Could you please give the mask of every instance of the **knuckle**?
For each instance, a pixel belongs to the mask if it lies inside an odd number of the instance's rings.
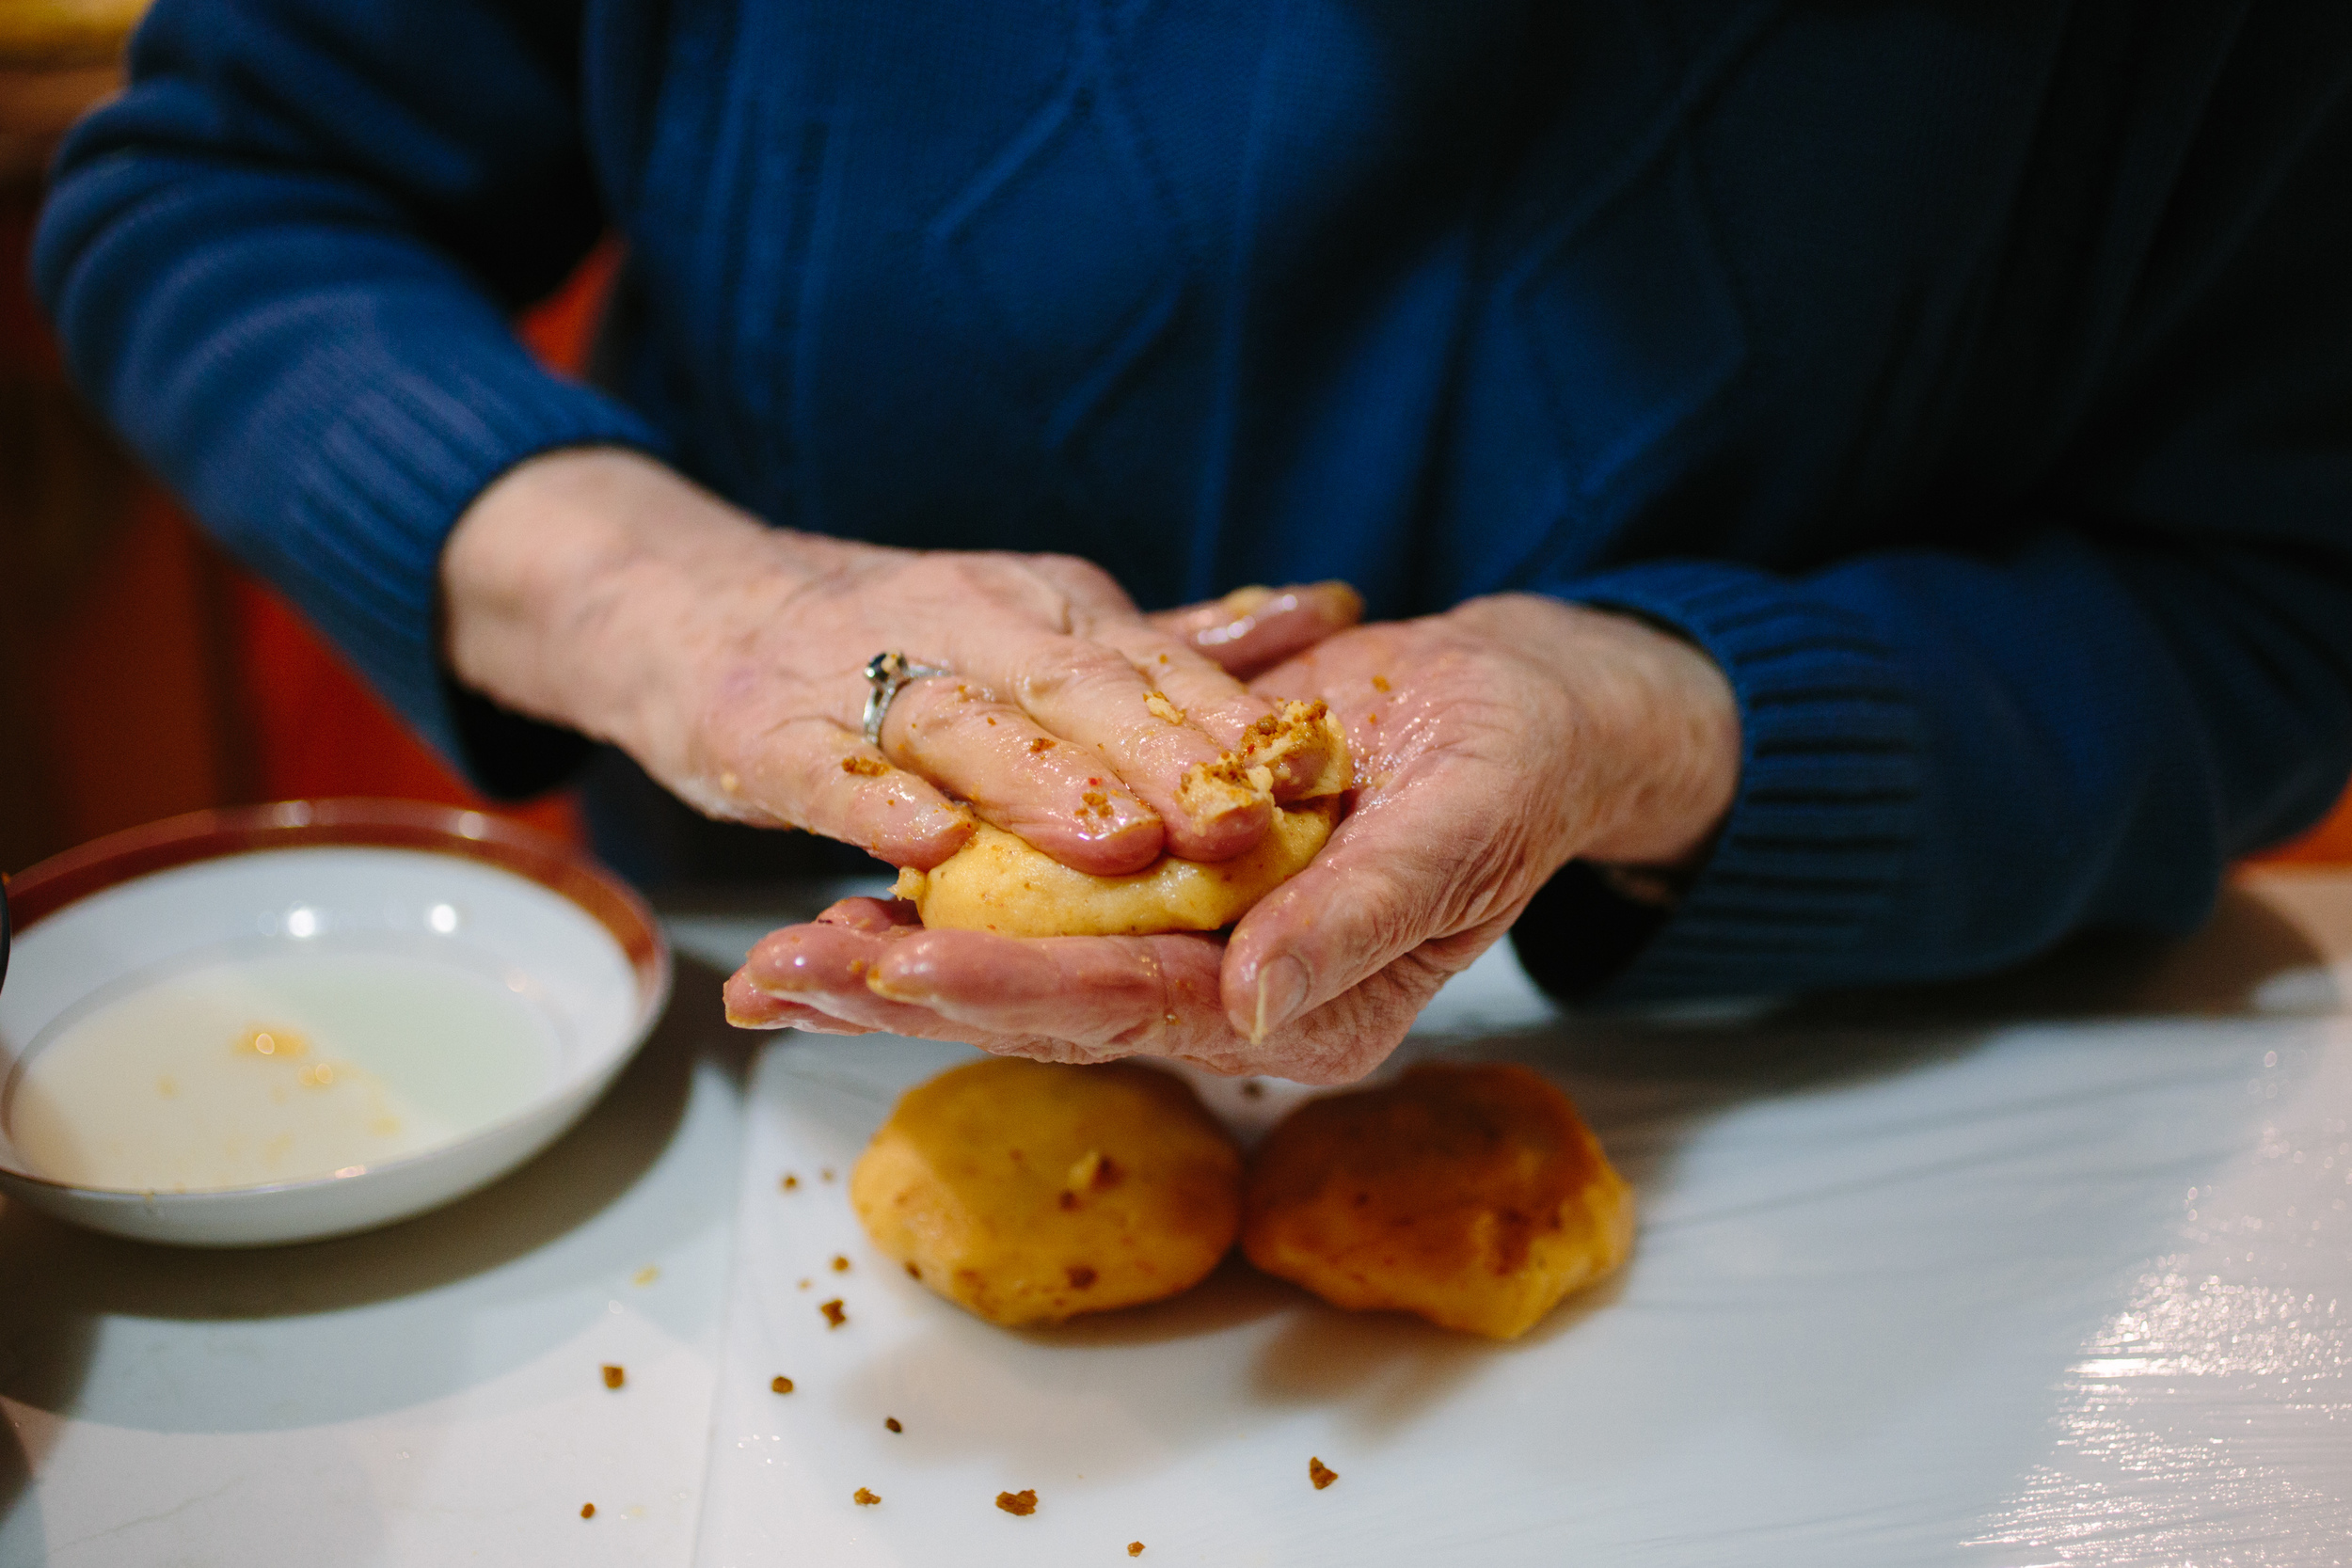
[[[1032,558],[1040,573],[1074,596],[1094,600],[1123,600],[1125,595],[1110,573],[1094,562],[1073,555],[1050,552]]]
[[[1025,705],[1073,700],[1083,701],[1136,686],[1137,675],[1122,656],[1087,639],[1062,636],[1042,641],[1026,655],[1018,673],[1018,689]]]

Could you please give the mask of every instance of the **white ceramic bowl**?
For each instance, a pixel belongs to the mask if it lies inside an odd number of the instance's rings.
[[[193,815],[103,838],[38,865],[9,882],[15,949],[0,1001],[0,1187],[10,1198],[93,1228],[147,1241],[202,1246],[268,1245],[356,1231],[415,1214],[484,1186],[536,1154],[578,1120],[646,1037],[669,995],[670,951],[644,903],[629,890],[559,842],[488,815],[404,800],[317,800]],[[44,1177],[19,1153],[12,1130],[26,1066],[74,1020],[135,988],[215,964],[315,955],[394,954],[400,963],[442,965],[500,982],[529,1008],[551,1050],[552,1069],[518,1109],[431,1148],[314,1179],[210,1190],[136,1192],[76,1185]]]

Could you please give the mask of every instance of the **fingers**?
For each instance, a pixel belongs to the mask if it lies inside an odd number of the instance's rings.
[[[1519,875],[1532,859],[1522,832],[1534,812],[1483,809],[1486,782],[1474,768],[1441,755],[1418,759],[1383,789],[1366,794],[1312,862],[1245,915],[1229,944],[1220,982],[1224,1012],[1236,1029],[1255,1039],[1274,1036],[1303,1015],[1350,991],[1409,953],[1432,950],[1433,939],[1461,937],[1469,946],[1464,965],[1506,928],[1539,879]]]
[[[1271,800],[1247,790],[1186,790],[1187,777],[1218,767],[1227,749],[1177,710],[1120,650],[1090,636],[979,637],[956,667],[1011,701],[1048,734],[1093,750],[1108,767],[1109,772],[1160,817],[1168,850],[1184,858],[1211,861],[1230,858],[1255,845],[1271,821]]]
[[[924,1025],[931,1021],[919,1008],[898,1006],[868,990],[866,976],[893,942],[922,928],[898,926],[886,916],[878,922],[868,911],[842,911],[838,905],[817,922],[778,930],[757,942],[725,990],[730,1019],[762,1020],[773,1015],[783,1021],[807,1010],[861,1031],[879,1030],[943,1038]]]
[[[1139,1054],[1185,1060],[1223,1073],[1273,1072],[1300,1082],[1336,1085],[1356,1080],[1386,1059],[1434,991],[1485,944],[1430,943],[1263,1040],[1250,1041],[1226,1020],[1219,994],[1221,944],[1204,936],[1018,940],[968,931],[927,931],[912,923],[909,906],[851,899],[828,911],[814,924],[779,930],[759,944],[726,988],[730,1020],[747,1027],[787,1027],[844,1034],[879,1031],[974,1044],[993,1052],[1061,1062],[1091,1062]]]
[[[938,931],[909,937],[880,956],[865,978],[869,990],[887,1000],[929,1010],[944,1019],[1006,1034],[1050,1034],[1087,1046],[1133,1049],[1154,1041],[1166,1054],[1224,1032],[1216,1012],[1220,943],[1198,935],[1136,938],[1061,938],[1024,940],[966,931]]]
[[[918,1007],[890,1001],[868,990],[866,977],[871,966],[892,942],[921,932],[920,927],[899,926],[896,910],[874,900],[852,900],[827,911],[818,922],[776,931],[757,944],[725,988],[729,1020],[744,1027],[789,1027],[832,1034],[887,1033],[974,1044],[996,1052],[1055,1061],[1091,1060],[1089,1053],[1057,1038],[968,1027]]]
[[[1237,678],[1248,679],[1323,640],[1359,623],[1364,606],[1359,594],[1344,582],[1327,581],[1276,590],[1254,586],[1238,589],[1211,603],[1154,613],[1145,618],[1161,632],[1181,641]]]
[[[1123,784],[1099,753],[1049,734],[1018,707],[996,700],[967,681],[940,678],[914,681],[893,702],[882,733],[885,753],[898,765],[933,780],[972,804],[986,819],[1018,835],[1067,865],[1099,875],[1119,875],[1141,869],[1158,856],[1165,840],[1160,817]]]
[[[912,935],[881,952],[864,977],[870,991],[932,1021],[915,1029],[898,1013],[901,1032],[943,1035],[1002,1050],[995,1040],[1051,1038],[1067,1042],[1070,1053],[1055,1059],[1100,1060],[1139,1054],[1186,1060],[1227,1074],[1265,1071],[1310,1083],[1350,1083],[1385,1060],[1438,985],[1469,958],[1449,964],[1417,953],[1265,1039],[1252,1040],[1231,1026],[1219,999],[1220,943],[1203,936],[1017,940],[961,930]],[[850,1003],[843,1016],[871,1017]]]
[[[762,1030],[792,1029],[803,1032],[834,1035],[863,1035],[875,1031],[848,1022],[796,1001],[770,995],[762,991],[740,971],[727,981],[723,992],[726,1021],[735,1027]]]
[[[739,740],[730,754],[678,790],[691,803],[710,816],[740,820],[769,818],[857,845],[891,863],[930,869],[962,847],[975,829],[971,814],[925,779],[892,765],[856,732],[819,718],[792,719]],[[791,802],[789,809],[774,809],[769,802]]]

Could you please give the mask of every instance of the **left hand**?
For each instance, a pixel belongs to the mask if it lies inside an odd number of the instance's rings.
[[[1325,699],[1349,733],[1360,784],[1354,808],[1312,863],[1248,911],[1227,941],[1202,934],[1021,940],[971,931],[923,929],[907,905],[854,898],[763,940],[725,988],[729,1017],[740,1024],[840,1033],[885,1032],[969,1042],[1001,1053],[1078,1062],[1145,1053],[1189,1060],[1224,1073],[1263,1072],[1324,1085],[1356,1080],[1384,1060],[1437,990],[1502,935],[1541,885],[1570,858],[1667,866],[1703,852],[1737,789],[1740,725],[1728,682],[1700,650],[1633,619],[1517,594],[1470,601],[1443,615],[1345,630],[1258,678],[1260,695]]]

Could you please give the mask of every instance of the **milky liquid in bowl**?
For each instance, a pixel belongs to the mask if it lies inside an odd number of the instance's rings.
[[[496,978],[412,952],[292,950],[244,955],[155,978],[60,1019],[35,1042],[8,1099],[8,1130],[21,1158],[42,1177],[81,1186],[136,1192],[206,1192],[350,1174],[449,1143],[522,1110],[551,1085],[560,1047],[545,1016]]]

